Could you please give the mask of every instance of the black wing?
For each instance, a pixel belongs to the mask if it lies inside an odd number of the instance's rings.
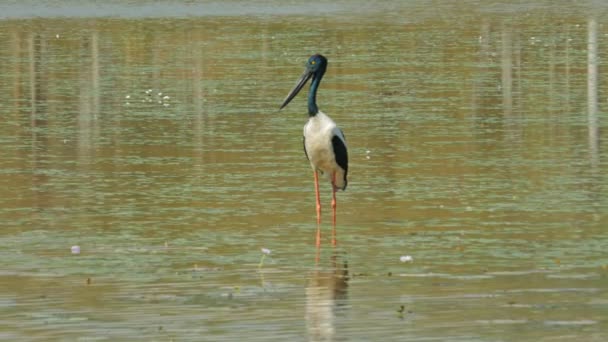
[[[344,141],[338,136],[333,136],[332,140],[332,144],[335,156],[336,163],[345,171],[345,180],[347,175],[348,167],[348,155],[346,147]]]

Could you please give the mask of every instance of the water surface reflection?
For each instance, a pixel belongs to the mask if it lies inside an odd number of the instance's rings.
[[[0,195],[0,256],[5,266],[0,273],[0,336],[10,340],[134,339],[159,340],[266,340],[270,337],[282,340],[499,340],[606,339],[607,212],[606,141],[601,136],[608,82],[600,61],[608,52],[605,4],[558,1],[519,5],[465,1],[428,6],[426,1],[366,3],[358,1],[287,5],[271,1],[264,7],[246,4],[244,9],[177,3],[175,11],[118,15],[139,5],[110,3],[91,15],[88,7],[60,1],[57,9],[74,8],[72,14],[21,12],[23,4],[4,5],[0,13],[1,122]],[[316,268],[314,191],[301,144],[302,126],[306,119],[305,100],[297,99],[281,114],[275,110],[293,81],[294,66],[316,51],[327,55],[331,66],[318,98],[320,108],[339,122],[348,135],[351,163],[348,191],[341,193],[338,232],[344,254],[322,255]],[[272,250],[261,274],[257,267],[262,247]],[[412,255],[414,263],[399,262],[401,255]],[[70,254],[72,244],[82,247],[79,256]],[[199,14],[215,7],[225,12]]]

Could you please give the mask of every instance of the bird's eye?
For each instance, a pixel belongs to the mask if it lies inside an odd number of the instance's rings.
[[[312,62],[311,60],[311,64],[314,65],[316,64],[316,61],[313,60]]]

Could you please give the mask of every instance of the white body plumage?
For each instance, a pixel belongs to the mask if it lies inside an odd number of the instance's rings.
[[[342,132],[331,118],[320,111],[315,115],[310,117],[303,130],[304,140],[304,149],[313,169],[320,171],[331,180],[335,173],[335,188],[345,190],[347,183],[347,165],[344,165],[344,161],[348,158],[346,154],[347,149],[345,139]]]

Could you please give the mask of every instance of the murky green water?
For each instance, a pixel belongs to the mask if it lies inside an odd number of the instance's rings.
[[[602,341],[608,339],[608,215],[607,142],[599,135],[606,122],[607,95],[604,56],[608,55],[608,6],[598,3],[543,2],[505,5],[497,2],[364,2],[192,4],[188,2],[82,4],[65,0],[43,6],[28,2],[0,4],[0,145],[0,338],[7,340],[302,341],[478,340],[483,341],[561,340]],[[338,249],[329,245],[330,214],[324,209],[324,245],[316,262],[313,176],[302,151],[301,131],[307,115],[303,95],[280,113],[277,108],[301,72],[305,59],[316,51],[327,55],[330,64],[318,98],[322,110],[332,116],[346,132],[350,155],[349,189],[338,197]],[[329,208],[330,186],[323,182],[323,202]],[[272,251],[260,269],[261,247]],[[70,253],[73,244],[81,247],[79,256]],[[414,262],[400,262],[408,254]]]

